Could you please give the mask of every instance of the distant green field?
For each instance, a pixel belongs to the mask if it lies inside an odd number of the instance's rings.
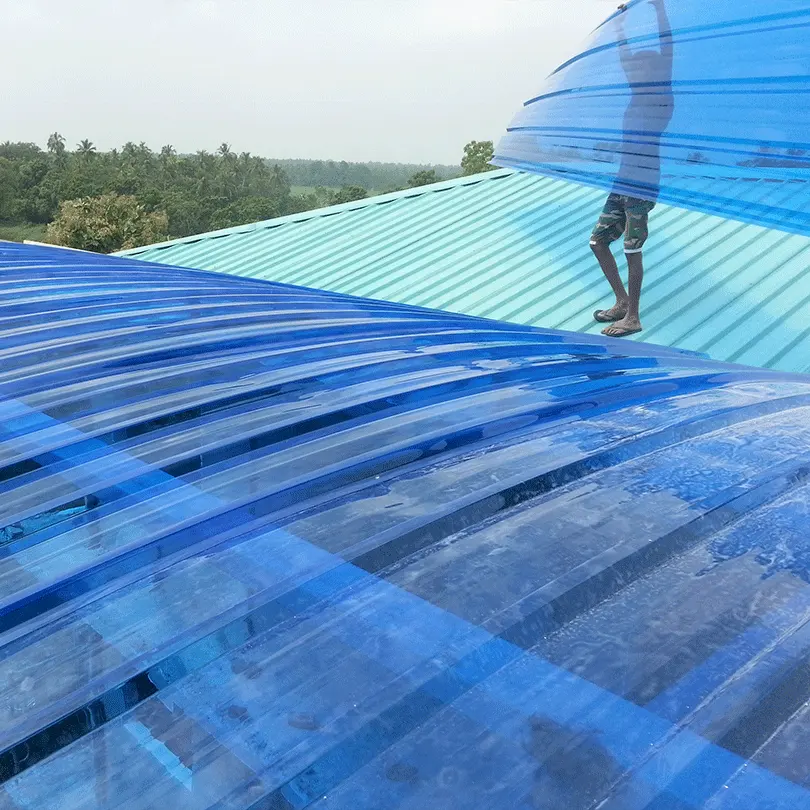
[[[297,186],[291,186],[291,195],[305,195],[315,193],[317,187],[311,186]],[[392,188],[371,189],[367,189],[368,196],[372,197],[387,193],[396,189]],[[319,187],[331,192],[339,192],[341,188],[337,187]]]
[[[301,186],[293,185],[290,190],[292,194],[297,195],[303,195],[313,193],[315,192],[316,188],[315,186]],[[326,189],[331,191],[335,191],[340,190],[336,187],[325,187]]]
[[[46,225],[30,224],[8,224],[0,223],[0,240],[22,242],[26,240],[35,241],[45,241]]]

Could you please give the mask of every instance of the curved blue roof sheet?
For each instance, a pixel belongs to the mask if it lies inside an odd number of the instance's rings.
[[[51,808],[369,808],[809,808],[810,498],[810,378],[719,364],[672,350],[536,329],[220,275],[54,249],[1,245],[0,261],[0,809]]]
[[[810,4],[807,0],[770,0],[765,7],[756,0],[632,0],[597,27],[581,51],[559,66],[516,114],[496,150],[495,163],[571,180],[615,192],[808,236],[810,232],[810,113],[804,102],[808,92]]]

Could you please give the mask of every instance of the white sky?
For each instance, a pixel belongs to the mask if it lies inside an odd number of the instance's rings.
[[[4,36],[0,56],[4,113],[0,139],[45,142],[49,133],[59,130],[71,145],[86,137],[103,149],[142,139],[155,149],[168,142],[180,151],[212,150],[225,140],[237,151],[250,151],[267,157],[457,163],[468,139],[497,139],[523,101],[536,94],[549,72],[574,53],[591,30],[617,5],[606,0],[91,0],[0,0]]]

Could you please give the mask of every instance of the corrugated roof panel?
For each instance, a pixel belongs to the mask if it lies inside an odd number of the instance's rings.
[[[780,810],[810,809],[810,684],[806,675],[810,651],[810,378],[724,365],[670,349],[549,331],[166,266],[45,248],[0,245],[0,806],[1,810],[301,809],[340,810],[645,808]]]
[[[810,236],[809,117],[804,100],[808,90],[806,65],[810,57],[806,38],[810,4],[801,0],[771,0],[762,14],[762,4],[753,0],[653,0],[649,2],[626,2],[592,33],[583,49],[547,76],[540,91],[517,111],[496,149],[494,162],[501,166],[532,171],[625,194]]]
[[[356,203],[129,252],[132,257],[228,273],[545,327],[596,333],[603,327],[592,322],[592,311],[610,302],[609,290],[588,245],[589,234],[604,199],[601,191],[521,173],[501,171]],[[793,371],[810,370],[810,336],[804,336],[810,293],[810,239],[660,205],[652,214],[650,239],[645,250],[646,274],[643,304],[645,331],[638,339],[708,353],[714,358]]]

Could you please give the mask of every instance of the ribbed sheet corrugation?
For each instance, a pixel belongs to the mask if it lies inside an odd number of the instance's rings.
[[[597,27],[583,46],[552,73],[515,115],[496,150],[495,162],[500,166],[525,170],[711,214],[810,237],[810,108],[807,103],[810,56],[810,2],[803,0],[695,0],[634,0]],[[706,174],[715,175],[712,185],[703,183]]]
[[[810,378],[716,363],[669,349],[537,329],[209,273],[53,249],[0,245],[0,810],[587,810],[699,810],[807,810],[810,806],[810,543]]]
[[[602,329],[591,320],[592,311],[610,303],[609,289],[588,246],[589,234],[603,203],[604,192],[522,173],[499,171],[421,189],[129,252],[135,258],[242,275],[544,327],[595,333]],[[644,333],[637,339],[702,352],[720,360],[793,371],[810,370],[810,239],[660,205],[651,215],[651,236],[644,254],[647,270],[643,301]]]

